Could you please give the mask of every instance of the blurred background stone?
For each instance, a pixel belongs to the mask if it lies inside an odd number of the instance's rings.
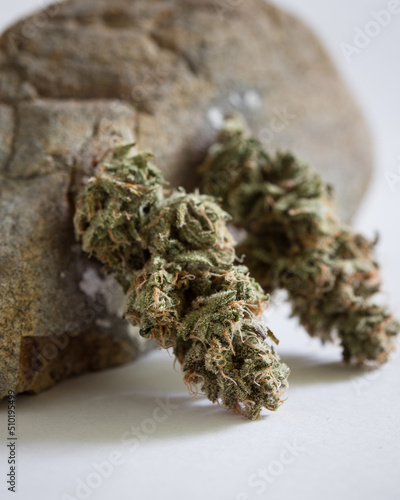
[[[0,389],[38,392],[71,375],[129,362],[145,349],[135,333],[121,318],[123,298],[116,284],[103,275],[97,263],[86,258],[75,243],[72,225],[75,195],[109,147],[111,136],[137,141],[139,147],[151,150],[170,183],[191,189],[198,183],[194,166],[202,159],[225,115],[234,112],[244,115],[252,130],[268,150],[289,149],[314,165],[335,188],[342,214],[349,220],[366,189],[372,167],[371,140],[360,112],[316,37],[302,22],[261,0],[238,2],[179,0],[75,0],[56,4],[8,29],[0,39],[0,256],[1,315]]]

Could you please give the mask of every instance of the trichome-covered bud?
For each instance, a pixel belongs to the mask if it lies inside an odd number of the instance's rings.
[[[277,154],[274,158],[267,154],[258,140],[248,136],[239,122],[233,118],[227,122],[200,169],[204,174],[204,191],[220,196],[224,210],[231,214],[234,225],[247,231],[247,235],[237,249],[237,254],[246,254],[246,263],[252,274],[268,293],[280,288],[286,289],[295,314],[310,335],[331,340],[336,334],[342,343],[344,360],[350,361],[383,363],[393,348],[393,340],[400,327],[386,308],[374,304],[370,298],[380,290],[379,268],[373,252],[374,244],[339,222],[332,199],[331,188],[324,183],[313,168],[296,160],[291,154]]]
[[[183,190],[167,191],[163,186],[162,173],[151,163],[149,154],[132,154],[130,146],[115,149],[113,159],[102,167],[79,196],[74,220],[77,235],[81,238],[83,249],[103,261],[107,272],[113,273],[126,292],[125,318],[135,325],[139,325],[142,337],[156,340],[163,348],[172,348],[184,371],[184,380],[194,394],[200,388],[210,400],[254,420],[263,407],[275,411],[281,404],[289,370],[280,360],[269,340],[277,340],[260,319],[268,299],[261,287],[250,277],[246,267],[235,264],[234,243],[226,225],[229,217],[209,195],[188,194]]]

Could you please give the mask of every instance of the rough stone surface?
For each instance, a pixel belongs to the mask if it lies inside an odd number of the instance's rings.
[[[0,104],[0,173],[11,152],[12,142],[12,133],[11,133],[14,129],[14,115],[13,108],[10,106]]]
[[[132,360],[141,349],[131,329],[120,319],[121,293],[113,282],[101,275],[99,266],[82,255],[74,240],[71,220],[75,194],[109,146],[110,137],[116,135],[135,140],[141,148],[151,148],[171,184],[192,188],[197,183],[194,166],[201,160],[225,114],[235,112],[244,114],[253,132],[270,150],[289,148],[312,163],[335,186],[343,215],[351,216],[366,187],[371,169],[370,138],[358,109],[315,36],[298,20],[261,0],[248,0],[237,3],[202,0],[71,0],[54,6],[9,28],[0,39],[0,329],[0,390],[40,391],[73,374],[102,368]]]

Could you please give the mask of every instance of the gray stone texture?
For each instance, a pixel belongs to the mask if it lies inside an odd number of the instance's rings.
[[[76,193],[108,150],[114,136],[137,141],[138,147],[153,150],[155,159],[172,185],[193,188],[198,182],[195,166],[204,156],[225,114],[240,113],[245,117],[253,133],[263,141],[268,150],[289,149],[313,164],[335,187],[341,212],[349,219],[363,194],[371,172],[370,137],[360,112],[318,40],[302,22],[261,0],[245,0],[236,3],[210,0],[71,0],[54,5],[8,29],[0,39],[0,393],[9,390],[38,392],[71,375],[128,362],[145,349],[134,331],[121,318],[122,294],[115,282],[102,275],[100,265],[83,255],[74,238],[72,220]]]

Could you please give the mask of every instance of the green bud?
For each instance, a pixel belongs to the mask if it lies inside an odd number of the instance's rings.
[[[84,250],[104,263],[106,271],[113,274],[127,292],[125,318],[133,324],[139,325],[142,337],[155,340],[163,348],[172,348],[184,371],[184,379],[191,392],[203,391],[212,402],[218,402],[227,408],[253,419],[257,418],[262,408],[276,410],[281,404],[283,391],[287,386],[288,368],[280,360],[269,340],[276,340],[267,327],[262,324],[261,316],[269,298],[251,276],[246,267],[234,265],[236,258],[233,240],[227,228],[228,216],[211,197],[197,193],[188,194],[182,189],[168,192],[163,187],[162,173],[151,163],[149,154],[131,155],[129,145],[116,148],[112,161],[101,169],[79,196],[74,220],[77,236],[81,239]]]
[[[223,207],[230,213],[234,225],[247,231],[247,236],[237,249],[239,255],[246,254],[246,262],[252,274],[268,293],[280,288],[287,290],[293,311],[311,336],[319,335],[323,340],[331,340],[338,336],[342,344],[344,360],[349,361],[382,363],[387,360],[400,326],[386,309],[373,303],[371,298],[380,288],[379,268],[373,252],[374,244],[339,222],[335,209],[330,188],[309,165],[299,162],[290,154],[281,154],[271,157],[264,151],[259,141],[246,135],[242,126],[235,120],[228,120],[217,141],[211,148],[207,158],[200,168],[204,175],[204,189],[221,197]]]

